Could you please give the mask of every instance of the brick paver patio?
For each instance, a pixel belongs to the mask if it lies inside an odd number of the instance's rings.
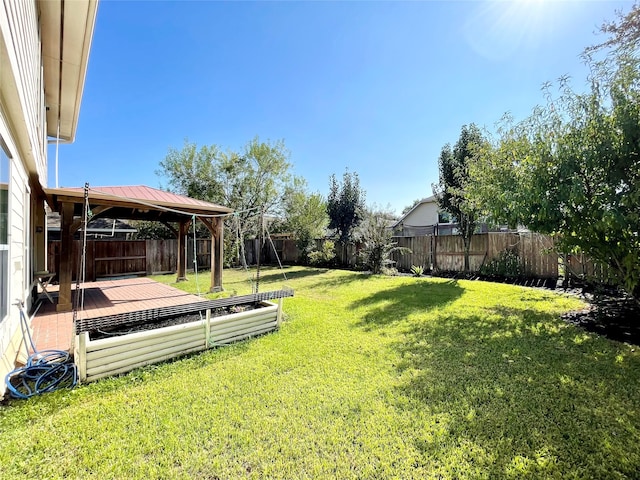
[[[199,297],[147,278],[129,278],[123,279],[84,283],[84,309],[78,309],[76,318],[93,318],[109,315],[139,311],[155,308],[176,306],[204,300]],[[73,337],[73,312],[57,313],[55,305],[42,295],[42,303],[32,323],[33,331],[33,340],[38,350],[53,349],[68,350],[72,347]],[[57,286],[47,288],[57,301]]]

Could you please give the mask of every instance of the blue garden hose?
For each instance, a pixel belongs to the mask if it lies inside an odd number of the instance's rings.
[[[50,392],[63,388],[73,388],[77,383],[77,373],[76,366],[72,363],[69,352],[58,350],[37,350],[31,336],[28,323],[22,302],[19,301],[15,304],[19,307],[22,333],[27,355],[27,362],[25,366],[17,368],[6,375],[5,382],[10,395],[15,398],[26,399],[39,394]],[[30,351],[35,352],[30,355]]]

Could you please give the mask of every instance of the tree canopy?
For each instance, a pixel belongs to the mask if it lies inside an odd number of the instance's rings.
[[[345,243],[351,240],[353,231],[362,221],[364,217],[365,207],[365,193],[360,186],[358,174],[354,172],[345,171],[343,175],[342,182],[338,182],[334,174],[330,176],[330,190],[327,202],[327,211],[329,218],[329,228],[335,230],[340,242]]]
[[[282,217],[285,206],[284,199],[285,193],[290,194],[301,184],[291,173],[290,154],[283,141],[260,141],[259,137],[255,137],[245,145],[241,152],[224,151],[217,145],[203,146],[199,148],[193,143],[186,140],[181,150],[171,148],[156,173],[166,179],[171,190],[177,193],[229,207],[236,211],[233,216],[225,220],[226,225],[235,235],[227,236],[227,241],[234,242],[236,235],[253,237],[259,233],[261,216],[266,215]]]
[[[638,5],[617,24],[604,30],[613,34],[613,39],[586,51],[592,55],[597,49],[612,48],[605,60],[597,62],[589,55],[591,70],[589,89],[584,93],[575,92],[566,78],[559,79],[557,91],[549,84],[545,86],[547,105],[536,108],[528,118],[518,123],[508,118],[504,121],[497,140],[487,148],[472,169],[473,182],[472,195],[494,218],[525,226],[535,231],[555,235],[560,247],[566,251],[582,251],[596,261],[608,265],[625,288],[636,297],[640,298],[640,78],[638,51]]]
[[[438,161],[439,171],[439,183],[433,185],[433,190],[440,208],[457,219],[458,230],[463,239],[465,249],[464,268],[465,272],[469,271],[469,253],[471,238],[475,229],[478,216],[478,208],[470,199],[467,192],[470,181],[469,168],[475,157],[481,150],[486,141],[478,127],[473,124],[462,127],[460,136],[452,148],[449,143],[442,148]]]
[[[314,248],[315,239],[323,238],[328,224],[327,204],[322,195],[318,193],[308,193],[306,189],[306,181],[297,178],[294,183],[285,190],[283,205],[284,211],[283,230],[294,234],[297,247],[302,253],[302,262],[306,261],[310,252]]]

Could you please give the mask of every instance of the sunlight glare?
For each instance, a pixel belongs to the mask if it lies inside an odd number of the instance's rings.
[[[477,4],[476,8],[471,13],[464,26],[464,33],[468,43],[478,54],[490,60],[497,61],[502,61],[510,58],[521,50],[534,49],[546,39],[557,27],[561,16],[562,2],[551,2],[544,0],[526,0],[510,1],[488,0]]]

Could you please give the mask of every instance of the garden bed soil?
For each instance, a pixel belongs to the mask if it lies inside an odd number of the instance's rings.
[[[161,319],[152,322],[138,323],[133,322],[119,325],[113,328],[89,331],[90,340],[95,340],[117,336],[125,335],[137,332],[150,330],[177,325],[200,321],[205,318],[205,312],[193,314]],[[212,318],[261,308],[261,305],[251,304],[245,304],[229,307],[218,308],[210,310]]]

